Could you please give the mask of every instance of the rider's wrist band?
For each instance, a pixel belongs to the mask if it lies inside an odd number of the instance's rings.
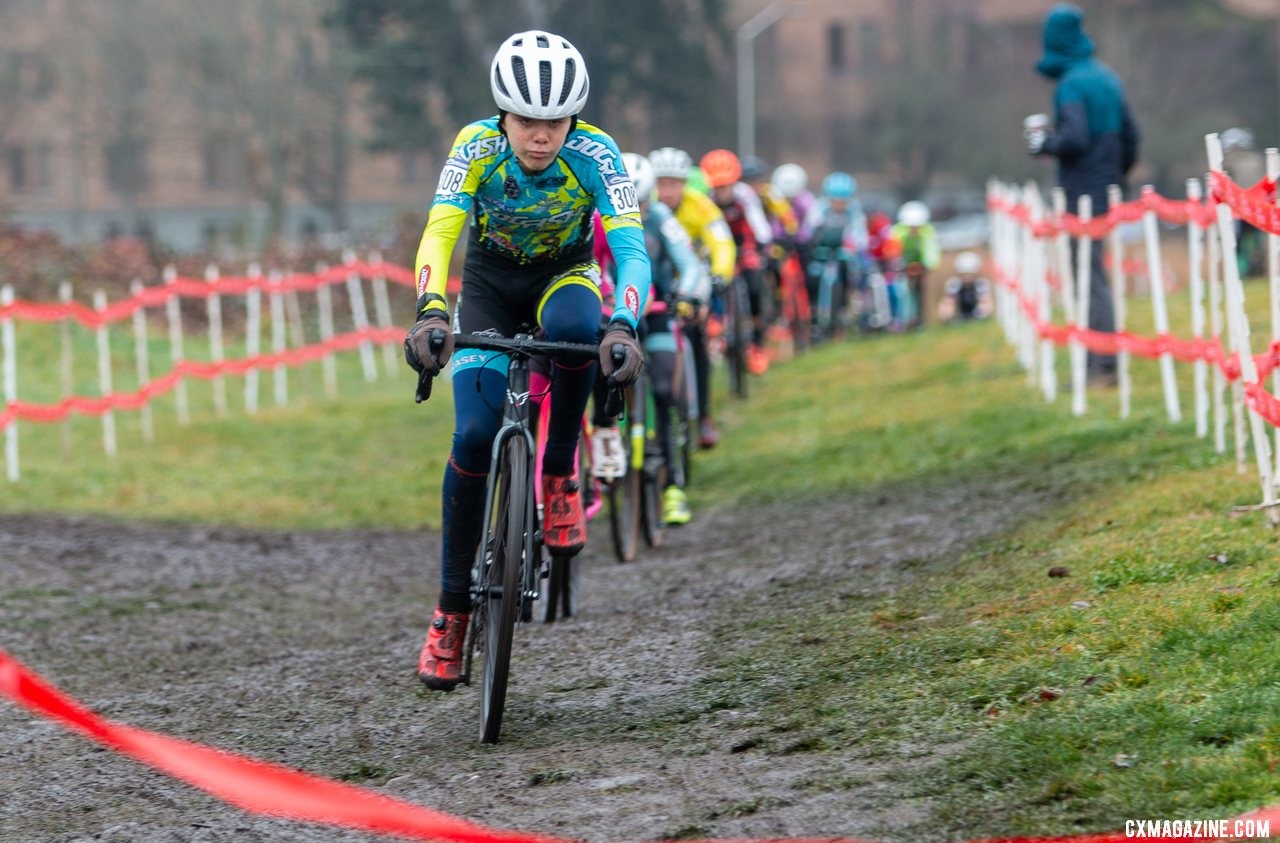
[[[416,307],[419,321],[429,315],[429,311],[437,310],[447,315],[447,300],[442,296],[435,293],[426,292],[418,297]]]

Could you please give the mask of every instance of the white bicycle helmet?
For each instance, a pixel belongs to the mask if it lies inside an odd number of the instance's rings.
[[[955,256],[953,265],[956,272],[963,274],[976,274],[980,272],[982,267],[982,260],[977,253],[970,251],[962,251]]]
[[[579,51],[565,38],[540,30],[530,30],[510,36],[498,49],[491,66],[491,88],[496,103],[501,110],[530,118],[553,120],[578,114],[586,103],[589,86],[587,68]]]
[[[807,174],[803,167],[794,163],[785,163],[776,167],[771,176],[771,185],[783,198],[792,199],[799,195],[807,187]]]
[[[655,178],[675,178],[683,180],[687,179],[693,164],[692,160],[688,153],[683,150],[672,147],[662,147],[649,153],[648,159]]]
[[[636,191],[638,201],[644,202],[648,200],[654,189],[656,180],[654,174],[654,169],[647,158],[637,153],[631,152],[622,153],[623,163]]]
[[[1251,150],[1254,146],[1254,139],[1252,131],[1246,128],[1232,127],[1223,131],[1220,136],[1220,141],[1224,152],[1234,149]]]
[[[926,204],[917,200],[912,200],[903,204],[898,212],[897,219],[898,223],[911,227],[918,227],[927,224],[931,217],[930,210]]]

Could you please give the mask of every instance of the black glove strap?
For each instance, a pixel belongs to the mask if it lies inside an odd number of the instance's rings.
[[[447,300],[442,296],[437,293],[426,292],[418,297],[416,305],[418,316],[418,322],[430,315],[435,311],[447,319],[448,314],[447,305]],[[438,302],[441,307],[429,307]]]
[[[628,323],[624,321],[615,319],[610,321],[607,326],[606,333],[620,329],[626,331],[634,340],[637,336],[636,330]]]

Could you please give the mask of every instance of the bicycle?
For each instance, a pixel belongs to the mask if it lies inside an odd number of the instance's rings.
[[[530,408],[530,359],[538,355],[595,359],[600,348],[596,345],[544,341],[523,332],[512,338],[474,334],[456,335],[454,348],[494,351],[508,355],[508,384],[503,407],[503,421],[493,445],[482,520],[486,532],[473,563],[471,593],[472,607],[461,682],[471,685],[473,661],[478,650],[483,654],[480,736],[482,743],[495,743],[499,737],[506,699],[515,623],[531,621],[533,604],[539,597],[539,582],[551,575],[543,561],[542,531],[536,504],[535,473],[535,443]],[[419,402],[429,399],[433,377],[425,372],[420,376],[415,399]],[[611,388],[605,412],[616,416],[622,402],[619,388]],[[433,349],[441,348],[444,336],[433,337]],[[621,362],[622,348],[614,346],[614,359]]]
[[[747,351],[750,345],[753,326],[750,310],[750,303],[745,281],[740,274],[736,274],[719,290],[724,309],[724,324],[725,356],[728,367],[730,392],[739,398],[746,398],[748,391]]]
[[[804,276],[804,271],[796,254],[792,251],[781,264],[779,271],[779,287],[780,307],[782,322],[790,332],[796,354],[802,353],[809,345],[812,316],[810,302]]]
[[[844,305],[844,287],[847,282],[844,276],[851,270],[842,248],[815,245],[809,269],[811,276],[817,278],[817,299],[814,311],[814,339],[826,339],[836,337],[843,329],[841,318]]]

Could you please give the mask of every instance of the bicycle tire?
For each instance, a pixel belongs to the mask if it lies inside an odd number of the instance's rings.
[[[641,515],[641,472],[631,467],[629,457],[627,473],[609,486],[608,492],[611,528],[615,555],[619,562],[628,562],[634,560],[638,549]]]
[[[647,465],[642,474],[642,519],[643,532],[646,543],[650,548],[661,547],[665,541],[665,522],[663,514],[663,491],[666,484],[667,469],[664,463],[651,470]],[[663,461],[659,455],[649,458],[659,462]]]
[[[485,644],[480,713],[480,738],[483,743],[497,743],[505,707],[515,626],[522,595],[521,576],[527,541],[531,536],[532,490],[529,480],[529,457],[527,440],[522,436],[511,436],[503,446],[498,482],[502,485],[496,497],[495,509],[498,514],[493,528],[494,548],[481,598],[485,603]]]
[[[726,315],[732,314],[726,327],[727,339],[726,355],[731,393],[741,399],[746,399],[748,392],[748,375],[746,359],[748,342],[747,338],[750,323],[749,308],[743,289],[744,282],[740,278],[733,281],[727,291],[725,306]],[[744,305],[746,305],[747,315],[744,320]]]
[[[569,557],[551,555],[548,563],[546,583],[543,595],[544,603],[543,623],[554,623],[559,617],[568,618],[576,614],[578,603],[578,583],[580,566],[576,555]],[[584,430],[579,439],[577,475],[583,499],[584,511],[591,506],[591,496],[599,493],[597,482],[590,474],[590,440]]]
[[[578,606],[579,580],[580,566],[577,556],[557,556],[551,556],[547,586],[547,602],[544,619],[547,623],[555,622],[558,618],[565,619],[575,616]]]
[[[691,479],[692,455],[697,446],[697,425],[699,414],[696,374],[692,349],[686,344],[681,353],[682,374],[679,395],[676,402],[678,420],[677,433],[680,438],[678,442],[678,458],[681,460],[685,487],[689,486]]]

